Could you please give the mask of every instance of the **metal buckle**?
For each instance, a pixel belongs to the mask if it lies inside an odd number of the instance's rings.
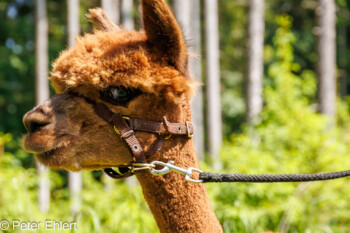
[[[120,136],[122,139],[129,136],[135,132],[132,130],[126,132],[122,134],[120,132],[116,127],[114,124],[114,129],[117,134],[120,135]]]
[[[124,133],[120,136],[122,139],[127,137],[133,134],[134,132],[135,131],[131,130],[129,131],[128,131]]]
[[[191,178],[193,171],[200,173],[202,173],[202,171],[196,168],[191,167],[186,170],[186,169],[181,168],[174,165],[174,161],[170,161],[167,163],[162,162],[158,161],[154,161],[150,164],[154,166],[157,165],[163,166],[163,168],[159,170],[157,170],[154,168],[153,168],[150,170],[151,174],[158,176],[161,176],[166,174],[172,171],[185,175],[185,180],[194,183],[201,183],[204,181],[202,180],[195,180]]]
[[[189,124],[192,122],[186,121],[187,137],[188,136],[190,138],[192,138],[194,134],[195,133],[190,134],[190,129]]]
[[[117,129],[115,125],[113,125],[115,132],[119,135],[121,135],[120,131]],[[126,116],[122,116],[122,118],[126,120],[130,120],[130,118]],[[122,138],[124,137],[126,136],[122,136]]]
[[[122,139],[129,136],[135,132],[132,130],[126,132],[122,134],[121,133],[114,124],[113,127],[115,131],[118,135],[122,135],[120,136]],[[130,118],[126,116],[122,116],[123,119],[126,120],[130,120]]]

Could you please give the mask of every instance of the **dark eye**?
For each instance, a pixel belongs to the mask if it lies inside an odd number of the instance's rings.
[[[130,89],[123,87],[110,87],[100,91],[100,98],[110,103],[117,105],[121,105],[125,104],[136,97],[142,93],[139,90],[135,89]]]

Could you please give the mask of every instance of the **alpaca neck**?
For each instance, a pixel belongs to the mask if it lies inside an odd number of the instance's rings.
[[[158,226],[161,232],[192,232],[209,233],[222,232],[222,229],[216,217],[209,200],[204,184],[196,184],[185,181],[184,176],[175,172],[171,172],[161,177],[146,173],[138,175],[137,177],[142,187],[145,198],[156,220]],[[192,140],[184,137],[174,137],[165,143],[161,151],[149,159],[149,161],[159,160],[165,162],[173,160],[175,165],[184,168],[193,167],[198,168],[198,165],[194,149]]]

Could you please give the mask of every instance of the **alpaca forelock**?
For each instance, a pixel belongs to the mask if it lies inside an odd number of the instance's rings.
[[[91,98],[98,98],[99,91],[110,86],[122,86],[130,88],[137,88],[144,92],[166,97],[171,100],[177,100],[182,94],[190,98],[194,91],[196,84],[183,69],[187,64],[187,59],[186,44],[181,34],[170,35],[163,38],[159,38],[158,33],[154,31],[154,26],[146,24],[145,28],[152,28],[151,32],[138,31],[132,31],[120,29],[112,23],[101,9],[92,9],[88,17],[94,24],[94,32],[78,38],[77,43],[74,47],[63,51],[53,64],[50,80],[57,93],[65,93],[73,90],[76,93]],[[171,27],[169,25],[165,30],[168,35]],[[180,30],[178,26],[174,26],[174,30]],[[162,46],[165,48],[158,48]]]

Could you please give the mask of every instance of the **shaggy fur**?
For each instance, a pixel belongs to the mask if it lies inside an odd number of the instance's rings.
[[[110,29],[112,31],[96,31],[92,34],[88,34],[81,38],[77,38],[77,44],[72,48],[61,53],[59,57],[54,63],[50,78],[53,86],[57,93],[63,93],[72,90],[81,95],[91,98],[97,99],[99,91],[110,86],[123,86],[139,89],[144,92],[166,97],[171,100],[175,100],[184,94],[189,97],[193,94],[194,83],[188,76],[184,76],[184,70],[174,69],[173,63],[176,67],[182,67],[187,66],[187,55],[181,57],[173,55],[176,53],[169,43],[162,43],[156,39],[150,40],[143,31],[139,32],[124,30],[117,30],[104,21],[106,16],[101,16],[101,10],[94,9],[90,11],[89,19],[94,19],[93,22],[102,24],[103,26],[95,25],[95,28]],[[182,36],[174,35],[172,41],[181,41],[182,50],[186,48],[186,44]],[[167,52],[160,52],[158,45],[162,44],[162,50]],[[159,35],[154,30],[152,33]],[[168,42],[168,36],[165,38]],[[149,36],[153,36],[149,32]]]
[[[97,116],[87,99],[105,103],[113,112],[136,118],[161,121],[164,115],[171,122],[180,122],[191,121],[190,95],[193,91],[193,83],[188,76],[188,58],[185,41],[178,24],[164,0],[143,0],[143,17],[145,24],[145,31],[135,32],[121,29],[111,23],[101,9],[90,10],[89,18],[95,25],[95,32],[78,39],[76,46],[63,52],[54,63],[51,76],[52,84],[58,94],[24,115],[24,123],[30,133],[23,138],[23,144],[26,150],[34,153],[36,158],[45,165],[52,168],[76,171],[83,169],[101,169],[131,162],[132,158],[128,148],[121,138],[114,131],[112,126]],[[147,201],[161,232],[188,232],[209,233],[222,232],[209,201],[204,184],[193,184],[186,181],[182,175],[175,173],[170,173],[162,177],[156,177],[146,172],[137,176]],[[147,159],[151,161],[157,160],[167,162],[171,160],[179,167],[198,167],[192,139],[182,136],[174,136],[165,142],[160,151]],[[139,89],[143,93],[124,105],[113,105],[103,101],[99,95],[100,90],[112,86],[120,86]],[[156,140],[157,136],[151,133],[137,132],[135,134],[144,150],[148,150]]]

